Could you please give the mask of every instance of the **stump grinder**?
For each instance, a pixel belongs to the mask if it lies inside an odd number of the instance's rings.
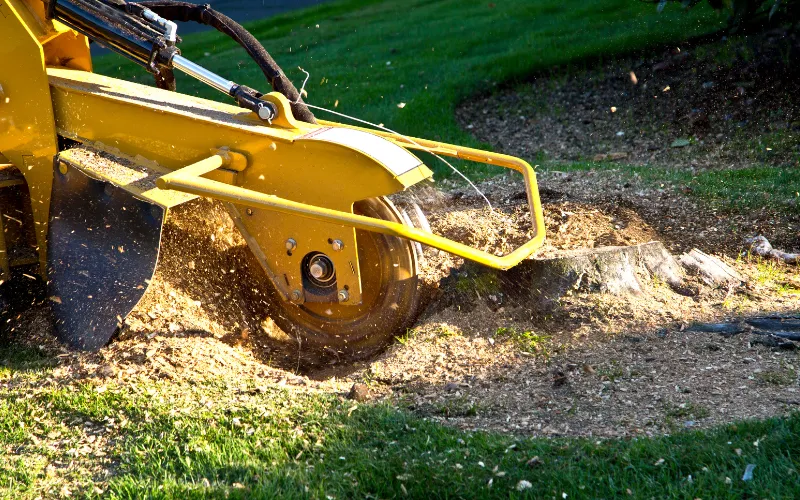
[[[544,222],[533,169],[526,162],[509,156],[315,119],[293,85],[259,42],[238,23],[206,6],[168,0],[129,2],[124,0],[0,0],[0,280],[7,282],[27,266],[26,275],[39,274],[45,281],[59,339],[75,348],[93,351],[106,345],[145,292],[156,268],[163,222],[170,209],[201,196],[222,202],[266,275],[263,293],[272,297],[274,322],[309,348],[326,348],[352,356],[374,351],[413,322],[420,302],[417,275],[420,243],[494,268],[507,269],[529,257],[544,241]],[[508,168],[521,173],[530,207],[533,239],[510,253],[500,257],[436,235],[390,203],[386,197],[432,177],[432,172],[414,153],[420,151]],[[176,21],[208,24],[243,46],[273,88],[266,94],[218,75],[182,56]],[[133,61],[155,77],[155,87],[94,74],[89,47],[90,40]],[[230,105],[175,92],[175,70],[228,95]]]

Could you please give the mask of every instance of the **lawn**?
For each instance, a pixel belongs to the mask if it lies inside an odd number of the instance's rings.
[[[800,443],[800,417],[741,423],[706,432],[686,431],[669,437],[616,440],[527,438],[494,433],[461,431],[422,419],[405,410],[380,403],[357,404],[338,395],[257,386],[254,380],[211,379],[199,384],[138,379],[112,382],[60,378],[56,358],[35,349],[3,347],[0,356],[0,497],[225,498],[477,498],[496,497],[564,498],[670,497],[699,498],[800,497],[797,466]],[[687,13],[673,7],[658,15],[654,5],[636,1],[522,0],[467,2],[456,0],[335,2],[248,25],[299,86],[303,78],[298,65],[309,71],[308,101],[385,125],[409,134],[474,145],[475,141],[457,126],[453,111],[462,100],[552,68],[579,64],[653,46],[677,42],[721,28],[725,19],[702,7]],[[264,89],[262,74],[233,43],[211,32],[188,36],[182,46],[185,56],[231,79]],[[96,61],[97,71],[149,83],[152,77],[114,55]],[[178,88],[185,92],[225,99],[199,84],[181,77]],[[749,175],[743,171],[724,177],[734,190],[742,189],[736,177]],[[797,180],[793,173],[790,177],[769,179],[778,188]],[[751,481],[741,480],[747,464],[757,465]],[[690,182],[677,174],[665,172],[662,177]]]
[[[790,167],[778,168],[757,163],[745,168],[728,170],[703,170],[696,172],[683,168],[673,168],[663,165],[651,165],[643,166],[621,165],[609,162],[589,162],[584,162],[544,164],[544,168],[565,171],[588,171],[592,170],[609,173],[618,173],[621,179],[628,180],[636,177],[651,185],[659,184],[663,187],[683,191],[703,201],[709,209],[720,209],[727,213],[739,213],[756,211],[768,206],[778,213],[794,214],[798,212],[797,200],[800,183],[800,170]]]
[[[421,419],[406,411],[381,404],[360,404],[329,394],[308,394],[276,387],[256,387],[252,381],[220,379],[198,384],[133,380],[121,384],[92,381],[64,385],[53,379],[52,360],[34,350],[4,350],[4,368],[0,369],[0,447],[0,495],[11,499],[58,496],[129,498],[489,498],[642,498],[659,497],[706,498],[796,498],[800,493],[797,470],[800,447],[800,417],[734,424],[709,432],[684,432],[656,439],[613,440],[528,438],[482,432],[464,432]],[[741,480],[748,463],[756,466],[751,481]]]
[[[309,72],[308,102],[387,126],[405,134],[475,146],[475,140],[458,127],[453,115],[456,105],[471,96],[483,93],[543,71],[610,57],[622,53],[680,41],[722,28],[725,18],[704,7],[687,12],[671,7],[659,15],[653,5],[631,0],[607,0],[592,2],[553,0],[506,0],[501,2],[449,0],[376,1],[353,0],[328,3],[315,8],[248,24],[248,29],[264,44],[299,89],[305,77],[298,66]],[[269,90],[261,71],[234,42],[214,32],[188,36],[181,46],[184,56],[223,76],[260,89]],[[96,72],[152,83],[152,77],[138,67],[115,55],[96,61]],[[177,85],[180,91],[216,99],[227,99],[217,92],[184,76]],[[341,120],[335,116],[320,112],[320,118]]]

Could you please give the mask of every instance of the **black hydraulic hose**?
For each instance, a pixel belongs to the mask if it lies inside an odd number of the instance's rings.
[[[299,120],[310,123],[316,123],[314,115],[304,103],[297,89],[285,75],[277,63],[258,40],[236,21],[212,9],[208,4],[200,5],[174,0],[147,0],[136,3],[151,10],[160,16],[170,20],[186,22],[191,21],[208,25],[225,34],[231,38],[247,51],[250,56],[258,65],[274,90],[284,95],[290,101],[293,114]]]

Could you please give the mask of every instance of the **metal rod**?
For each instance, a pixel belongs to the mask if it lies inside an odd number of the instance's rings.
[[[543,244],[544,233],[537,234],[531,240],[505,256],[496,256],[443,237],[397,223],[301,203],[203,178],[195,177],[190,179],[172,178],[158,187],[171,189],[224,201],[332,223],[347,225],[356,228],[404,238],[424,244],[496,269],[507,270],[527,258]]]
[[[170,181],[178,176],[199,177],[205,175],[226,165],[226,158],[221,154],[218,153],[188,166],[172,172],[157,179],[157,184],[159,187],[168,186]]]
[[[179,70],[190,76],[199,80],[220,91],[230,95],[237,85],[233,82],[226,79],[210,71],[179,55],[175,55],[172,59],[172,64],[174,68]]]
[[[535,234],[544,233],[545,227],[542,207],[535,175],[535,170],[525,161],[511,156],[460,146],[414,137],[400,136],[394,133],[341,124],[324,120],[318,120],[319,125],[347,128],[366,132],[383,137],[406,149],[423,151],[449,157],[511,169],[522,174]]]

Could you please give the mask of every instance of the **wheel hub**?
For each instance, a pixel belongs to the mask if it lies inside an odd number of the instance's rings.
[[[333,262],[325,255],[320,253],[316,253],[309,256],[304,267],[304,272],[308,280],[315,285],[321,287],[329,286],[335,280],[335,275]]]

